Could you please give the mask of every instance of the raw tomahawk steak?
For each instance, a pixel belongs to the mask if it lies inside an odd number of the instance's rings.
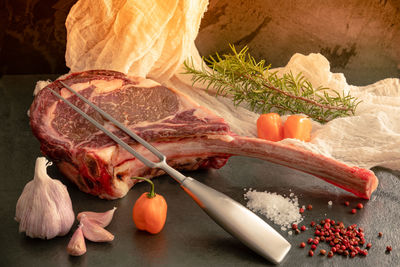
[[[167,156],[168,162],[172,167],[181,170],[193,170],[201,168],[218,168],[223,167],[231,155],[240,155],[259,158],[290,167],[316,176],[363,198],[369,198],[379,182],[372,171],[355,167],[351,167],[332,159],[296,147],[259,139],[239,136],[232,133],[223,118],[216,116],[205,108],[198,105],[187,96],[174,89],[165,87],[151,80],[127,76],[121,73],[107,70],[93,70],[72,74],[60,79],[103,109],[143,138],[151,143]],[[30,108],[30,121],[33,132],[41,144],[41,151],[58,165],[59,169],[83,191],[103,198],[112,199],[123,197],[134,184],[133,176],[152,177],[164,174],[161,170],[148,168],[56,97],[45,87],[36,96]],[[129,138],[111,123],[105,120],[95,111],[62,86],[57,80],[47,86],[57,91],[63,96],[82,109],[142,154],[155,160],[146,149]]]

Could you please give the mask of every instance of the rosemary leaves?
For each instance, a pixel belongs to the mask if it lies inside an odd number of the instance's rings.
[[[207,85],[207,89],[213,87],[218,95],[232,98],[234,104],[238,105],[246,102],[251,110],[262,113],[275,112],[281,115],[288,114],[297,114],[302,113],[319,122],[325,123],[335,118],[345,116],[354,115],[356,107],[361,102],[349,94],[341,94],[328,88],[323,87],[313,88],[312,84],[300,73],[296,76],[291,73],[286,73],[280,76],[275,72],[270,71],[270,65],[266,65],[264,60],[257,62],[248,52],[248,47],[244,47],[239,53],[232,44],[231,47],[233,54],[228,54],[221,56],[217,54],[204,59],[210,69],[207,68],[203,65],[201,70],[194,69],[193,62],[187,61],[184,62],[185,74],[191,74],[192,78],[193,84],[200,82]]]

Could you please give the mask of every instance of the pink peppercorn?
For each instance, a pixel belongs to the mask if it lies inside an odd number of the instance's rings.
[[[315,253],[316,249],[320,242],[325,242],[331,246],[328,256],[331,255],[337,254],[354,258],[357,255],[368,256],[368,249],[371,248],[372,244],[368,243],[365,248],[367,249],[362,249],[359,247],[366,244],[364,229],[360,227],[358,228],[357,224],[346,226],[341,222],[336,222],[330,219],[323,219],[317,225],[314,221],[309,224],[316,227],[314,232],[315,236],[314,239],[310,238],[309,237],[308,242],[311,246],[311,250]],[[305,225],[297,227],[303,231],[303,227],[307,229]],[[356,214],[357,210],[355,209],[351,212]],[[387,253],[391,250],[391,246],[387,252]],[[381,232],[378,236],[382,236]]]
[[[355,214],[357,212],[356,209],[352,209],[351,212],[353,214]]]
[[[292,225],[292,229],[295,230],[298,228],[297,224],[293,223]]]
[[[300,208],[299,211],[299,213],[302,213],[300,214],[304,213],[304,208]]]
[[[349,206],[350,205],[349,201],[345,201],[344,204],[345,206]]]
[[[306,226],[302,225],[304,226],[301,226],[301,231],[305,231],[306,230]]]
[[[315,253],[311,250],[309,250],[308,255],[312,257],[314,254]]]
[[[363,204],[362,203],[358,203],[356,207],[359,209],[362,209],[363,208]]]
[[[303,248],[307,245],[303,242],[300,243],[300,248]]]
[[[391,246],[387,246],[386,249],[387,252],[391,252],[392,251],[392,247]]]

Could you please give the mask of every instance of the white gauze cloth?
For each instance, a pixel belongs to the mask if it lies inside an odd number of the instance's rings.
[[[205,11],[208,4],[207,0],[193,0],[189,1],[175,0],[79,0],[71,9],[66,21],[67,34],[66,63],[72,72],[94,69],[108,69],[143,77],[145,76],[157,80],[168,80],[186,58],[197,35],[202,15]]]
[[[67,35],[66,62],[72,72],[94,69],[107,69],[119,71],[129,75],[148,77],[168,86],[172,86],[191,96],[197,102],[225,118],[232,131],[241,135],[256,136],[256,121],[259,115],[248,110],[244,106],[234,107],[231,100],[223,97],[216,97],[205,92],[205,85],[197,84],[191,87],[191,76],[182,74],[182,62],[190,57],[199,68],[202,62],[194,43],[202,17],[209,1],[195,0],[79,0],[72,8],[66,20]],[[343,74],[332,73],[327,59],[320,54],[301,55],[296,53],[285,67],[277,69],[280,73],[292,71],[295,75],[301,71],[315,87],[323,86],[358,97],[362,102],[358,107],[355,116],[335,119],[324,125],[314,122],[311,142],[306,143],[293,139],[286,139],[280,142],[293,144],[336,159],[350,165],[366,168],[381,166],[400,171],[400,80],[396,78],[382,80],[372,85],[361,87],[348,85]]]

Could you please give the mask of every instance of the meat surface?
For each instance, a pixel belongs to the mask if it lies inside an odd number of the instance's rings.
[[[136,150],[151,159],[156,160],[146,149],[129,138],[112,124],[66,89],[57,81],[61,80],[67,84],[124,124],[131,130],[152,144],[167,156],[167,163],[178,170],[193,170],[201,168],[222,168],[231,155],[241,155],[263,159],[309,173],[367,200],[378,185],[378,181],[372,171],[349,166],[329,158],[296,147],[259,139],[239,136],[232,133],[223,118],[217,116],[205,108],[197,104],[187,96],[175,89],[165,87],[151,80],[135,77],[128,77],[121,73],[107,70],[93,70],[71,74],[48,85],[94,118],[105,127],[121,138]],[[58,165],[59,169],[83,191],[107,199],[113,199],[123,197],[135,183],[134,176],[153,177],[164,174],[161,170],[148,168],[51,93],[45,87],[36,96],[30,108],[30,121],[33,132],[41,144],[41,151]]]

